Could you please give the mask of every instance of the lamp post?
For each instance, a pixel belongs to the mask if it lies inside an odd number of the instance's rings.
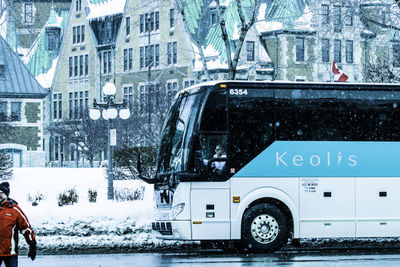
[[[114,84],[109,82],[104,85],[103,90],[104,95],[106,95],[106,102],[97,102],[96,99],[93,99],[93,108],[89,110],[89,115],[91,119],[96,120],[100,118],[100,114],[107,122],[107,135],[108,139],[107,143],[108,177],[108,199],[114,199],[113,186],[112,153],[111,146],[116,146],[116,133],[115,129],[111,129],[111,120],[116,118],[119,115],[121,119],[128,119],[130,115],[130,111],[125,100],[121,103],[114,102],[114,96],[116,92],[116,88]]]

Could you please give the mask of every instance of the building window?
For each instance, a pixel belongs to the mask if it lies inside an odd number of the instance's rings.
[[[10,117],[11,121],[21,121],[21,102],[11,102],[11,115]]]
[[[247,54],[247,61],[254,61],[255,59],[255,45],[254,41],[248,41],[246,42]]]
[[[336,5],[334,7],[334,25],[336,25],[336,26],[341,24],[341,6],[337,5]]]
[[[328,24],[329,22],[329,5],[321,5],[321,18],[322,24]]]
[[[141,14],[140,17],[140,22],[139,20],[140,28],[140,33],[143,33],[144,31],[144,27],[145,23],[144,25],[144,19],[145,19],[143,14]]]
[[[167,98],[168,98],[170,102],[171,101],[176,93],[177,93],[178,89],[178,85],[177,81],[168,81],[166,84]]]
[[[54,94],[53,95],[53,119],[61,119],[62,117],[62,94],[60,93],[56,93]]]
[[[85,25],[81,25],[81,42],[84,43],[85,41]]]
[[[149,67],[149,66],[154,67],[158,67],[160,63],[159,58],[159,46],[158,44],[156,45],[152,45],[148,46],[140,47],[140,68]]]
[[[400,44],[394,44],[393,47],[393,66],[396,67],[400,67]]]
[[[329,39],[322,39],[321,45],[322,55],[322,62],[329,62],[329,49],[330,51],[329,43]]]
[[[89,56],[87,55],[85,55],[85,76],[88,76],[88,72],[89,60]]]
[[[185,80],[184,83],[184,88],[187,88],[195,84],[195,81],[193,80]]]
[[[159,30],[160,19],[159,16],[159,12],[157,11],[158,12],[154,12],[143,14],[140,15],[139,22],[140,33],[143,33],[151,31],[155,31]]]
[[[85,43],[85,25],[81,25],[79,26],[74,26],[73,29],[73,33],[72,40],[73,44]]]
[[[24,6],[24,23],[33,23],[33,3],[25,3]]]
[[[156,31],[159,30],[160,21],[159,16],[159,12],[155,12],[155,29]]]
[[[144,47],[140,47],[140,68],[144,68],[145,63],[144,52]]]
[[[353,11],[352,7],[348,6],[344,9],[346,9],[345,20],[345,25],[348,26],[352,26],[353,24]]]
[[[6,102],[0,102],[0,121],[7,121],[8,107],[8,103]]]
[[[171,42],[167,44],[167,64],[169,65],[178,63],[177,62],[177,42]]]
[[[160,56],[159,45],[157,45],[159,44],[155,45],[155,52],[154,65],[152,66],[156,67],[159,67],[160,63]]]
[[[101,59],[102,73],[104,74],[108,74],[112,72],[112,51],[108,50],[109,51],[102,51],[101,54]]]
[[[133,63],[132,65],[133,55],[133,49],[131,48],[127,49],[124,49],[123,52],[123,65],[124,71],[128,71],[133,69]]]
[[[54,51],[58,50],[60,42],[60,29],[52,28],[46,28],[45,32],[46,44],[46,50],[50,51]]]
[[[84,74],[84,57],[85,56],[81,55],[79,57],[79,76],[83,76]]]
[[[296,40],[296,61],[304,61],[304,38],[297,37]]]
[[[341,63],[341,40],[334,40],[334,61],[337,63]]]
[[[353,41],[351,40],[346,40],[346,62],[349,63],[353,63]]]
[[[174,14],[175,14],[174,9],[170,9],[169,14],[169,26],[170,28],[174,27],[174,19],[175,21]]]
[[[71,57],[69,57],[69,76],[70,78],[73,77],[73,58]]]
[[[0,64],[0,79],[4,79],[5,77],[5,65],[4,64]]]
[[[133,87],[131,86],[127,86],[123,88],[123,92],[124,92],[123,98],[126,102],[131,110],[132,110],[133,106]]]
[[[217,12],[211,12],[210,15],[210,21],[211,25],[216,25],[218,23],[218,19]]]
[[[75,77],[78,76],[78,65],[79,67],[78,62],[78,56],[74,56],[74,75]]]
[[[80,12],[81,10],[81,0],[75,0],[75,10],[76,12]]]
[[[126,31],[126,36],[129,36],[130,34],[130,17],[126,17],[126,21],[125,25]]]

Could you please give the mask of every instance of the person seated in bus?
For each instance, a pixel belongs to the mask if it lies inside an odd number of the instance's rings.
[[[227,158],[227,156],[225,150],[222,145],[218,144],[215,149],[215,153],[213,156],[214,159],[222,159]],[[222,171],[225,167],[226,161],[213,161],[211,164],[211,169],[214,171]],[[205,165],[208,165],[209,160],[204,159],[203,161]]]

